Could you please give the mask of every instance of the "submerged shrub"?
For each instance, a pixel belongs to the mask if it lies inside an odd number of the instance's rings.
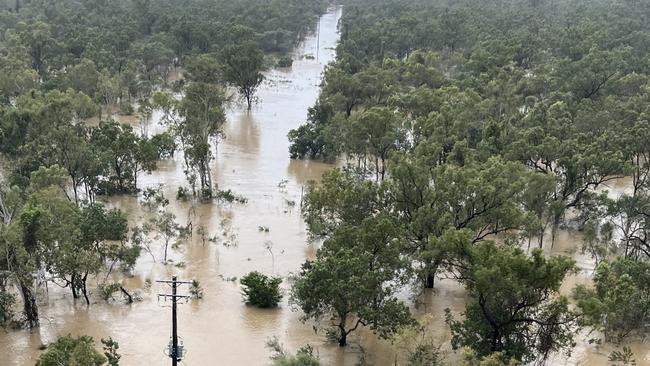
[[[295,355],[288,353],[280,343],[278,338],[275,337],[266,342],[266,347],[273,351],[273,354],[270,359],[273,361],[272,366],[319,366],[320,364],[318,356],[314,354],[314,350],[311,345],[307,345],[300,348]]]
[[[242,294],[246,303],[263,308],[275,307],[281,300],[283,296],[281,293],[279,286],[283,280],[279,277],[270,277],[256,271],[254,271],[241,278]]]
[[[277,62],[277,66],[280,67],[291,67],[293,63],[293,59],[289,56],[284,56],[280,58],[279,58]]]

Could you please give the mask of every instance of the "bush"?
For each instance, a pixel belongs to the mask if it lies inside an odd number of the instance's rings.
[[[35,365],[38,366],[80,365],[89,366],[98,366],[103,365],[108,361],[105,357],[95,349],[93,338],[88,336],[81,336],[75,339],[71,335],[59,338],[56,342],[48,346],[46,351],[40,356]]]
[[[243,287],[242,290],[242,294],[245,302],[262,308],[266,308],[275,307],[281,300],[283,296],[281,293],[279,286],[283,280],[278,277],[269,277],[261,273],[255,271],[249,273],[240,280]]]
[[[265,343],[267,347],[275,353],[271,357],[272,362],[273,360],[272,366],[319,366],[320,364],[318,356],[314,354],[314,350],[311,345],[307,345],[300,348],[295,355],[289,354],[280,343],[278,338],[275,337]]]
[[[176,199],[182,201],[187,201],[191,198],[191,194],[190,190],[186,187],[179,186],[177,192]]]
[[[441,355],[439,347],[432,344],[423,343],[416,346],[417,347],[408,354],[408,366],[434,366],[443,364]]]
[[[239,195],[235,193],[230,189],[226,190],[218,190],[213,197],[219,201],[224,201],[230,203],[237,202],[235,203],[245,204],[249,201],[248,200],[247,198],[241,195]]]
[[[192,282],[189,291],[192,298],[197,299],[202,299],[204,294],[203,289],[199,281],[197,280],[192,280]]]
[[[108,301],[112,298],[113,294],[119,291],[120,291],[121,285],[118,283],[109,283],[111,284],[101,285],[100,284],[99,289],[100,295],[103,300]]]
[[[177,148],[176,142],[173,136],[168,132],[164,132],[159,134],[152,136],[151,141],[156,147],[158,154],[158,159],[168,159],[173,158],[175,152]]]
[[[289,56],[285,56],[287,55],[280,57],[277,62],[277,66],[280,67],[291,67],[293,63],[293,59]]]
[[[133,105],[127,101],[126,100],[119,102],[119,113],[122,115],[133,115],[135,111]]]

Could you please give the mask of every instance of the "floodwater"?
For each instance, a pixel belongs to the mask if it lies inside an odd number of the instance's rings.
[[[193,238],[171,252],[172,265],[161,264],[162,246],[153,246],[156,263],[147,253],[141,256],[131,277],[124,279],[119,274],[112,277],[143,299],[133,304],[107,303],[94,294],[90,308],[81,301],[74,302],[69,291],[50,286],[48,295],[43,294],[40,306],[42,326],[32,331],[0,331],[0,355],[11,355],[0,363],[14,365],[33,365],[41,352],[37,349],[63,335],[90,335],[98,339],[110,336],[119,342],[123,365],[167,364],[170,360],[163,354],[170,335],[170,304],[157,299],[157,294],[168,292],[168,287],[154,282],[176,275],[181,279],[198,279],[204,288],[204,298],[179,305],[179,333],[188,351],[181,365],[268,365],[270,353],[265,347],[266,341],[276,335],[291,352],[308,343],[316,348],[323,365],[354,366],[362,359],[369,365],[387,365],[402,364],[402,351],[413,345],[412,338],[405,337],[393,344],[378,339],[368,331],[361,331],[351,336],[351,345],[343,349],[325,341],[323,334],[315,334],[311,323],[303,324],[298,311],[292,311],[285,298],[279,308],[266,310],[246,306],[242,301],[238,282],[231,280],[254,270],[287,278],[293,272],[297,271],[306,258],[314,257],[317,244],[309,243],[305,225],[299,211],[303,188],[309,180],[318,180],[331,165],[310,161],[293,161],[288,158],[287,132],[305,121],[307,110],[316,100],[321,73],[326,63],[334,59],[334,50],[338,37],[336,26],[342,10],[336,7],[320,19],[320,37],[312,35],[295,52],[296,61],[291,69],[270,70],[259,92],[260,103],[249,113],[243,106],[233,106],[228,114],[224,140],[220,142],[212,168],[215,180],[221,189],[230,189],[248,199],[248,204],[206,204],[178,202],[174,200],[178,186],[186,186],[181,156],[160,163],[158,171],[140,177],[140,189],[161,185],[180,224],[192,223],[195,233]],[[449,349],[450,332],[444,322],[444,308],[460,315],[467,299],[463,287],[452,280],[438,280],[435,290],[424,292],[412,308],[418,318],[427,318],[427,335],[443,348],[452,365],[457,358]],[[548,253],[573,255],[578,261],[582,272],[568,279],[563,289],[567,294],[576,283],[587,283],[593,269],[592,261],[574,249],[580,246],[580,238],[567,232],[560,232],[553,249],[547,248]],[[611,346],[596,347],[585,342],[590,336],[581,333],[576,340],[578,344],[570,358],[557,357],[551,361],[555,365],[606,365]],[[127,212],[133,225],[146,220],[150,213],[140,205],[136,197],[111,198],[110,204]],[[650,356],[644,343],[632,343],[639,365],[650,365]],[[162,131],[157,111],[146,129],[151,133]],[[215,240],[203,240],[195,231],[203,226]],[[622,190],[625,186],[624,181],[611,189]],[[304,55],[318,56],[318,60],[304,59]],[[140,127],[133,119],[121,119]],[[289,282],[285,280],[283,286],[288,292]],[[268,227],[268,232],[260,231],[258,227]],[[405,290],[404,299],[409,300],[410,294]]]

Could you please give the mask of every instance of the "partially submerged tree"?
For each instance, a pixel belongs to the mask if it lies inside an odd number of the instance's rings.
[[[260,72],[263,70],[264,54],[253,41],[244,41],[240,43],[231,45],[223,49],[220,56],[223,67],[222,73],[225,81],[234,86],[246,101],[248,110],[250,110],[257,90],[264,79],[264,75]]]
[[[583,321],[594,328],[603,332],[605,339],[619,342],[632,335],[645,336],[650,332],[650,262],[633,260],[628,258],[618,258],[611,262],[601,262],[598,266],[594,277],[595,287],[577,286],[575,294],[579,308],[584,314]]]
[[[447,315],[452,332],[452,345],[456,348],[466,346],[472,349],[481,357],[500,351],[506,361],[512,359],[523,362],[546,359],[552,352],[569,351],[572,347],[577,315],[569,310],[567,299],[558,293],[559,288],[566,275],[574,270],[575,263],[567,257],[557,257],[545,258],[540,250],[534,250],[530,256],[517,248],[499,248],[490,243],[484,243],[469,249],[466,269],[460,272],[461,281],[466,284],[470,294],[470,299],[463,314],[464,320],[454,320],[449,311]]]
[[[186,175],[195,192],[196,182],[198,178],[198,187],[201,198],[208,199],[212,198],[214,187],[210,165],[215,156],[211,146],[217,147],[218,140],[222,135],[222,128],[226,120],[224,110],[224,106],[227,101],[224,90],[218,82],[218,65],[208,56],[194,58],[189,64],[188,81],[183,99],[179,101],[169,94],[159,93],[154,96],[155,104],[164,110],[166,115],[164,120],[180,143],[181,150],[183,149],[186,168]]]
[[[144,234],[153,233],[156,240],[161,240],[164,254],[163,255],[163,261],[167,263],[169,245],[176,246],[189,235],[188,229],[185,227],[177,223],[175,213],[163,210],[159,212],[147,223],[143,227]]]
[[[405,265],[399,253],[400,243],[396,236],[396,229],[386,217],[366,219],[358,228],[343,227],[327,240],[319,251],[315,261],[305,263],[292,288],[292,302],[304,311],[304,320],[309,319],[331,321],[332,326],[336,327],[339,346],[347,346],[348,335],[362,326],[366,326],[384,338],[391,337],[400,327],[414,323],[407,307],[394,296],[401,283],[400,278]]]

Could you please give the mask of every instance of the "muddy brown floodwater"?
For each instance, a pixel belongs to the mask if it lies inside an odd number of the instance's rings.
[[[331,165],[310,161],[293,161],[288,158],[287,132],[304,122],[308,108],[316,101],[323,66],[334,58],[334,48],[338,39],[337,24],[342,9],[332,9],[320,19],[320,35],[317,53],[318,36],[310,36],[296,51],[292,69],[271,70],[259,92],[260,103],[249,113],[243,107],[234,107],[229,111],[224,140],[219,144],[217,157],[212,166],[215,178],[221,189],[229,189],[248,198],[247,205],[201,204],[180,203],[174,200],[177,188],[186,185],[181,156],[161,163],[157,172],[140,177],[140,188],[162,185],[166,195],[172,202],[170,206],[182,224],[191,222],[194,228],[204,226],[217,241],[203,243],[199,235],[172,252],[171,257],[180,266],[157,263],[146,253],[139,259],[132,277],[124,279],[118,274],[113,278],[141,296],[143,300],[130,305],[106,303],[94,294],[90,308],[79,302],[75,303],[68,291],[50,286],[48,294],[42,294],[40,306],[42,326],[32,331],[0,331],[0,354],[5,355],[0,364],[33,365],[41,351],[37,349],[63,335],[90,335],[98,339],[110,336],[119,342],[123,365],[166,365],[170,360],[162,353],[170,337],[170,304],[157,300],[156,294],[167,290],[164,286],[155,284],[155,280],[177,275],[182,279],[198,279],[204,288],[204,298],[179,306],[179,333],[188,351],[182,365],[268,365],[269,353],[264,342],[276,335],[291,352],[308,342],[315,347],[324,365],[355,365],[363,352],[368,365],[394,365],[403,343],[393,345],[363,331],[353,336],[351,346],[343,349],[326,342],[322,334],[315,334],[311,325],[300,323],[300,313],[291,310],[285,299],[278,309],[260,310],[243,304],[238,283],[226,279],[241,276],[253,270],[285,277],[298,270],[305,259],[315,256],[315,245],[309,244],[305,226],[298,210],[304,185],[310,180],[318,180]],[[467,298],[464,289],[453,280],[439,280],[434,291],[428,291],[421,296],[413,312],[419,317],[429,314],[429,332],[445,351],[453,364],[456,357],[448,350],[449,332],[444,322],[444,308],[460,314]],[[604,346],[600,349],[586,343],[587,335],[580,334],[572,358],[557,357],[552,364],[606,365],[611,346]],[[563,253],[575,256],[583,270],[563,287],[567,292],[577,283],[587,283],[593,267],[589,259],[576,252],[580,239],[562,231],[551,253]],[[108,203],[125,211],[135,226],[149,215],[133,196],[111,199]],[[639,365],[650,365],[647,344],[632,343]],[[160,113],[155,112],[148,129],[150,134],[164,129],[159,123]],[[318,60],[304,59],[309,54],[318,56]],[[269,227],[269,232],[260,232],[258,226]],[[625,189],[625,181],[612,189]],[[159,245],[155,254],[161,258]],[[403,299],[410,298],[406,290]]]

